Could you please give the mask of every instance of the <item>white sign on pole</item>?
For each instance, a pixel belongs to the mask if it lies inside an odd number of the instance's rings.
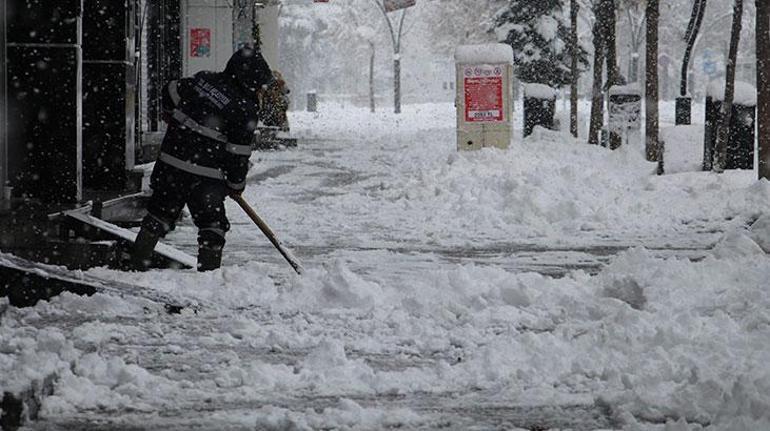
[[[403,9],[414,6],[416,4],[416,0],[384,0],[383,3],[386,12],[392,12],[398,10]]]

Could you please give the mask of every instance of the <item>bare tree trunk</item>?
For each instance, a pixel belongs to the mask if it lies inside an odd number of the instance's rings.
[[[734,8],[729,52],[726,70],[726,78],[724,99],[722,102],[721,113],[718,124],[715,161],[713,170],[720,173],[724,171],[727,159],[727,144],[730,137],[730,127],[735,90],[735,81],[738,49],[740,41],[740,34],[742,30],[743,0],[736,0]]]
[[[613,86],[626,84],[626,80],[621,73],[618,64],[617,51],[616,28],[617,21],[615,0],[603,0],[605,4],[604,11],[605,32],[606,36],[605,45],[607,53],[607,83],[608,105],[612,103],[610,93]],[[609,135],[609,148],[613,150],[619,148],[622,144],[622,137],[619,133],[615,133],[611,131]],[[608,129],[612,130],[612,124],[610,124]]]
[[[758,104],[758,151],[759,164],[758,169],[759,179],[770,179],[770,5],[767,0],[755,0],[756,6],[756,41]]]
[[[645,86],[646,100],[645,104],[646,118],[646,139],[645,143],[646,157],[648,161],[658,161],[660,156],[659,133],[659,106],[658,46],[659,4],[659,0],[648,0],[646,8],[646,73]]]
[[[604,106],[603,81],[604,50],[599,50],[595,52],[594,65],[592,96],[591,114],[589,132],[589,144],[595,145],[599,145],[599,136],[603,125],[604,115],[603,104]]]
[[[370,106],[370,110],[373,114],[376,110],[375,95],[375,80],[374,76],[375,66],[375,60],[376,50],[374,42],[369,42],[371,50],[370,62],[369,67],[369,92]]]
[[[570,102],[570,130],[572,135],[577,138],[579,134],[579,130],[578,123],[579,119],[578,114],[578,102],[579,58],[578,35],[577,26],[578,22],[579,6],[577,0],[570,0],[571,32],[570,44],[571,46],[571,79]]]
[[[604,115],[603,71],[606,55],[606,44],[607,42],[603,28],[605,23],[603,9],[605,0],[602,0],[596,7],[595,13],[596,17],[593,30],[594,56],[593,75],[592,98],[591,113],[588,142],[593,145],[598,145],[600,142],[600,133],[603,125]]]
[[[626,83],[621,73],[618,65],[616,37],[616,9],[614,0],[602,0],[605,4],[604,16],[605,40],[605,47],[607,55],[608,86],[619,85],[623,85]]]
[[[680,97],[686,97],[688,93],[688,75],[691,56],[694,46],[700,31],[705,14],[707,0],[695,0],[693,6],[691,17],[688,27],[686,37],[686,47],[683,59],[680,80]]]

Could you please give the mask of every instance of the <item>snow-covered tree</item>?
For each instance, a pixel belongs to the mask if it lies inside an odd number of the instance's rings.
[[[315,7],[302,4],[288,4],[282,8],[281,19],[281,50],[289,55],[283,55],[281,61],[281,69],[295,96],[298,107],[304,100],[304,94],[310,91],[317,91],[323,94],[332,94],[363,95],[369,92],[367,68],[371,54],[371,47],[368,32],[360,30],[371,23],[380,23],[375,10],[365,0],[355,0],[345,4],[330,3]]]
[[[495,37],[489,30],[494,28],[494,23],[495,14],[502,6],[506,4],[508,0],[439,0],[439,3],[427,4],[423,8],[419,2],[417,7],[421,13],[422,22],[426,25],[426,37],[436,53],[443,53],[450,57],[457,46],[463,44],[475,44],[496,42]]]
[[[514,62],[521,81],[545,84],[557,88],[569,84],[571,76],[571,62],[569,45],[570,37],[569,24],[566,22],[561,0],[510,0],[506,6],[498,12],[495,21],[495,31],[499,40],[512,46],[514,53]],[[587,65],[586,52],[580,48],[580,61],[583,66]]]

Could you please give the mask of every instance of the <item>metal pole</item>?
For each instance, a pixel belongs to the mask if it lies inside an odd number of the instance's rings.
[[[401,63],[400,54],[396,53],[394,56],[394,113],[399,114],[401,113]]]
[[[5,195],[4,188],[8,180],[8,155],[6,126],[7,122],[6,113],[6,3],[4,0],[0,6],[0,190],[4,191],[0,195],[0,201]]]
[[[375,62],[376,49],[374,43],[370,41],[369,43],[371,50],[370,62],[369,69],[369,90],[370,106],[370,110],[373,114],[376,110],[375,91],[375,82],[374,78]]]

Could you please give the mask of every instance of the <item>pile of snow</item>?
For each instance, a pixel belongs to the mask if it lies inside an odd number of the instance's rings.
[[[750,236],[744,229],[735,229],[726,233],[715,246],[712,252],[715,257],[723,259],[728,259],[755,256],[762,256],[766,253],[762,249]]]
[[[71,362],[77,357],[78,353],[69,339],[57,328],[49,328],[40,330],[24,326],[22,322],[4,319],[0,333],[0,389],[0,393],[7,393],[17,394],[31,389],[33,381],[39,384],[45,380],[68,370]]]
[[[386,410],[364,407],[352,400],[343,398],[338,402],[338,406],[326,408],[319,412],[309,409],[301,413],[294,412],[287,409],[271,406],[260,410],[256,426],[258,430],[273,431],[309,431],[323,429],[365,429],[369,430],[380,429],[390,429],[417,428],[426,421],[409,409]]]
[[[753,223],[750,229],[750,236],[766,253],[770,253],[770,214],[764,214]]]
[[[661,128],[661,139],[665,144],[664,152],[665,174],[672,174],[684,172],[697,172],[702,170],[702,163],[704,155],[704,125],[681,125]]]
[[[212,386],[226,390],[280,391],[283,395],[310,391],[319,396],[373,396],[377,394],[413,392],[451,393],[472,387],[514,399],[533,399],[568,402],[555,388],[569,386],[573,392],[590,392],[630,429],[654,430],[643,421],[714,424],[708,430],[721,430],[735,421],[754,424],[763,430],[770,422],[770,370],[765,366],[770,358],[770,296],[766,293],[770,259],[755,250],[746,254],[745,237],[735,240],[729,235],[710,256],[700,262],[657,258],[642,248],[620,254],[596,277],[577,271],[560,280],[533,274],[515,274],[494,266],[455,265],[436,269],[403,281],[404,285],[377,282],[352,275],[342,262],[315,270],[280,292],[270,306],[278,309],[312,311],[316,317],[297,328],[272,324],[269,329],[244,322],[238,342],[294,350],[308,350],[307,356],[294,366],[249,361],[220,367]],[[149,408],[129,395],[151,384],[170,392],[167,383],[118,360],[106,360],[92,354],[79,359],[71,374],[64,372],[65,386],[48,402],[47,411],[54,413],[70,405],[105,408]],[[301,412],[270,406],[258,412],[258,425],[267,429],[313,429],[318,426],[380,427],[392,425],[417,426],[426,420],[414,412],[373,409],[346,402],[337,407]],[[359,350],[387,353],[407,347],[415,352],[446,352],[447,359],[438,359],[435,366],[388,371],[375,369],[348,352]],[[341,331],[318,337],[324,327],[329,331],[330,318],[342,321]],[[233,291],[226,285],[249,284],[248,280],[230,280],[223,285],[222,296]],[[83,391],[99,396],[83,398]],[[195,386],[202,390],[208,383],[202,382]]]
[[[757,91],[755,87],[750,84],[736,80],[735,85],[734,104],[745,106],[757,106]],[[722,80],[711,81],[707,89],[707,96],[717,101],[723,101],[725,97],[725,82]]]
[[[411,281],[409,290],[384,285],[376,309],[361,304],[364,310],[399,328],[403,337],[421,351],[445,351],[461,345],[462,361],[432,369],[386,373],[373,371],[357,361],[348,359],[341,344],[324,340],[302,365],[314,370],[317,385],[349,386],[353,381],[358,392],[404,389],[439,392],[461,390],[470,386],[485,390],[501,390],[509,396],[523,398],[559,385],[570,385],[575,391],[600,389],[602,401],[610,404],[619,417],[655,420],[685,418],[691,422],[726,424],[739,418],[769,423],[770,371],[765,366],[770,350],[765,340],[770,334],[770,298],[765,291],[770,262],[764,254],[744,253],[711,257],[697,263],[676,259],[662,260],[639,248],[617,257],[599,276],[591,277],[579,272],[559,281],[534,274],[512,274],[495,267],[459,266],[453,269],[433,271]],[[509,328],[498,336],[484,331],[488,326]],[[297,286],[309,294],[311,286]]]
[[[253,262],[240,266],[226,266],[217,272],[199,273],[194,270],[179,271],[153,270],[146,274],[133,272],[124,273],[104,268],[96,268],[89,272],[95,276],[110,279],[119,279],[125,283],[149,287],[154,290],[197,300],[207,308],[213,304],[224,307],[237,308],[269,303],[275,300],[278,294],[277,288],[267,274],[270,273],[266,266],[257,262]],[[247,235],[256,239],[257,231]]]
[[[767,253],[770,253],[770,216],[764,215],[760,217],[747,229],[743,227],[736,227],[724,234],[712,250],[713,255],[718,258],[725,259],[738,258],[756,256],[763,256]]]
[[[597,230],[617,228],[646,229],[655,226],[662,229],[690,220],[723,218],[743,214],[747,216],[770,210],[770,183],[758,183],[750,189],[745,188],[750,174],[731,172],[721,177],[695,173],[675,178],[654,176],[655,165],[646,162],[640,153],[628,147],[612,152],[602,148],[591,147],[562,136],[559,142],[548,142],[542,139],[514,142],[509,151],[487,150],[474,153],[449,154],[445,163],[423,161],[413,174],[383,182],[382,191],[370,192],[368,201],[388,211],[399,224],[406,225],[434,240],[461,237],[465,226],[473,226],[477,242],[479,233],[496,233],[501,237],[562,236],[582,230]],[[629,217],[629,214],[645,214],[644,218]],[[408,222],[419,214],[420,223]]]
[[[290,112],[290,121],[293,136],[303,139],[346,140],[357,140],[369,144],[379,139],[388,138],[392,139],[399,134],[450,128],[455,124],[456,108],[451,104],[404,105],[402,114],[393,114],[392,106],[381,107],[379,111],[373,114],[367,110],[348,106],[342,106],[336,103],[325,103],[321,102],[317,113],[312,113],[300,111]]]
[[[540,131],[524,142],[515,137],[509,150],[486,149],[478,152],[457,153],[455,141],[455,109],[448,105],[409,106],[401,116],[368,113],[364,110],[350,109],[325,113],[316,118],[303,113],[294,113],[299,134],[324,139],[352,139],[343,152],[324,153],[325,144],[319,144],[319,156],[297,153],[297,163],[328,163],[331,156],[336,168],[360,172],[360,181],[338,187],[328,184],[309,183],[306,191],[289,179],[274,179],[260,186],[250,198],[264,203],[267,212],[278,220],[291,220],[292,228],[286,231],[288,243],[305,243],[323,237],[360,242],[386,237],[407,238],[418,243],[456,245],[498,242],[507,238],[570,238],[581,232],[603,230],[659,232],[706,220],[749,219],[770,211],[770,182],[756,182],[750,171],[729,171],[721,176],[698,171],[702,159],[697,128],[665,129],[667,170],[680,175],[655,176],[657,165],[646,161],[643,148],[624,147],[616,151],[590,146],[563,133]],[[264,201],[267,196],[279,196],[288,187],[295,193],[315,193],[321,186],[325,195],[316,200],[294,204],[283,199]],[[268,164],[273,157],[289,164],[294,158],[292,153],[266,156]],[[358,124],[365,127],[367,137],[359,136]],[[346,214],[343,224],[335,215]],[[309,212],[313,217],[296,217]]]
[[[621,428],[633,430],[770,429],[770,298],[768,294],[770,226],[770,182],[754,180],[754,172],[688,173],[658,177],[639,148],[625,147],[615,151],[588,145],[559,133],[541,130],[526,141],[515,140],[509,151],[487,149],[472,153],[456,153],[454,141],[454,110],[451,105],[409,106],[401,116],[343,109],[317,114],[292,114],[300,134],[330,140],[308,148],[259,155],[267,167],[291,164],[293,171],[249,188],[246,193],[273,219],[285,222],[286,242],[333,248],[302,277],[272,278],[276,267],[250,261],[201,275],[191,270],[124,274],[98,268],[90,273],[193,298],[209,304],[198,314],[188,312],[166,319],[143,307],[144,302],[98,295],[86,299],[66,294],[27,310],[7,309],[0,315],[0,391],[13,390],[52,373],[60,376],[53,395],[44,400],[43,413],[49,417],[85,412],[143,412],[153,418],[165,411],[180,411],[218,397],[235,404],[262,405],[242,420],[261,429],[343,429],[418,428],[432,424],[423,412],[367,404],[363,401],[420,394],[438,397],[462,394],[465,402],[547,405],[597,405],[610,412]],[[615,255],[596,276],[574,270],[561,279],[508,270],[495,259],[482,259],[482,264],[459,264],[426,251],[422,268],[408,270],[409,246],[470,248],[531,239],[557,248],[585,234],[593,239],[627,235],[677,234],[684,226],[702,223],[728,232],[714,234],[715,245],[696,260],[660,257],[641,247]],[[177,357],[180,370],[155,370],[140,350],[116,357],[115,348],[129,346],[142,342],[159,354]],[[260,234],[230,207],[233,243],[251,245]],[[337,399],[341,401],[314,409],[288,409],[280,400]],[[407,366],[377,367],[372,358],[402,360]],[[182,226],[174,233],[194,242],[194,231]],[[183,374],[191,366],[200,367],[195,374]],[[56,327],[66,321],[72,328]]]
[[[457,47],[454,54],[455,60],[458,64],[500,64],[504,63],[513,64],[513,51],[511,46],[506,44],[478,44],[476,45],[462,45]]]
[[[637,82],[625,85],[617,85],[611,86],[609,92],[610,96],[621,95],[631,95],[642,96],[642,91],[640,86]]]
[[[531,98],[546,100],[553,100],[557,98],[559,93],[558,90],[544,84],[534,83],[523,83],[522,86],[523,87],[524,97]]]
[[[55,416],[78,409],[99,410],[113,410],[153,411],[162,406],[157,405],[158,400],[143,400],[136,395],[146,393],[160,393],[172,386],[165,380],[136,365],[126,363],[119,357],[106,358],[97,353],[87,353],[76,360],[72,367],[62,372],[53,395],[46,398],[43,413],[49,416]]]

